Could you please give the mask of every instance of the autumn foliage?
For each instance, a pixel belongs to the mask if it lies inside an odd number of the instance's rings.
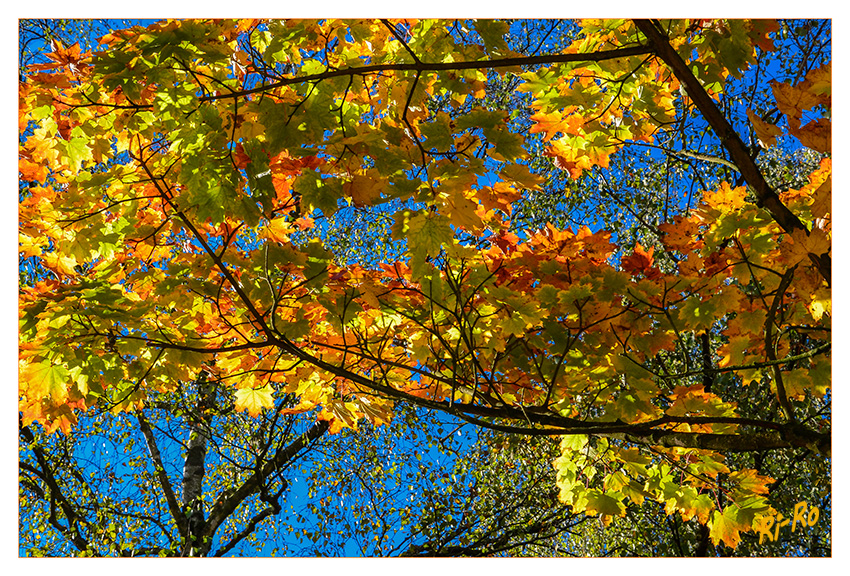
[[[240,410],[257,416],[287,393],[299,399],[283,413],[313,413],[335,432],[364,420],[389,422],[397,400],[445,411],[494,430],[560,437],[561,455],[554,464],[561,500],[577,511],[614,517],[647,500],[664,502],[665,511],[708,525],[713,541],[734,547],[759,516],[771,512],[770,477],[726,463],[728,454],[799,448],[830,456],[830,419],[805,413],[805,402],[830,395],[831,239],[830,66],[812,70],[801,82],[772,84],[779,115],[766,119],[749,112],[749,124],[764,148],[789,135],[825,157],[804,183],[777,192],[767,184],[751,156],[727,146],[742,180],[703,191],[700,203],[658,225],[656,236],[631,247],[616,244],[616,230],[512,228],[512,208],[525,191],[545,187],[546,179],[529,167],[532,139],[554,168],[574,178],[608,166],[613,156],[632,143],[653,144],[658,132],[684,113],[700,115],[715,134],[726,130],[717,102],[728,78],[739,78],[760,51],[771,51],[775,23],[767,21],[588,21],[561,52],[529,56],[508,47],[506,22],[478,20],[463,34],[447,34],[436,21],[167,21],[106,36],[105,50],[92,54],[61,45],[20,84],[20,179],[29,183],[20,200],[20,254],[38,274],[20,292],[20,419],[71,435],[79,414],[97,404],[129,413],[203,371]],[[350,265],[319,241],[326,218],[345,207],[394,210],[388,241],[403,245],[403,259]],[[529,99],[528,131],[517,130],[513,118],[485,103],[493,85]],[[767,398],[767,409],[738,401],[756,390]]]

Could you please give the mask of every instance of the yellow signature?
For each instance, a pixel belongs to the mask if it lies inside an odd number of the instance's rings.
[[[754,530],[759,533],[759,544],[763,543],[765,536],[771,541],[778,540],[779,536],[780,528],[791,524],[791,532],[794,532],[798,522],[802,528],[809,526],[813,526],[819,520],[819,509],[814,506],[809,508],[806,502],[802,501],[796,504],[794,508],[794,512],[791,520],[787,519],[780,513],[776,516],[772,515],[757,516],[753,526]]]

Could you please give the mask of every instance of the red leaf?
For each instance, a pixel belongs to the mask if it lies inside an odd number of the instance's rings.
[[[650,247],[649,251],[645,251],[642,246],[638,243],[635,247],[633,254],[622,258],[621,263],[622,269],[633,274],[642,273],[649,279],[657,278],[661,274],[658,270],[652,267],[654,260],[653,255],[654,247]]]

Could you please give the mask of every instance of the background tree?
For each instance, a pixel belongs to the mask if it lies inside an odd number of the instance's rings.
[[[227,554],[248,537],[253,546],[259,546],[252,533],[259,523],[280,513],[295,464],[329,428],[326,421],[311,424],[286,413],[292,399],[282,398],[275,409],[254,416],[233,413],[233,397],[223,397],[202,374],[197,381],[188,385],[176,384],[175,389],[150,400],[144,409],[116,417],[107,410],[90,410],[73,433],[48,435],[27,425],[21,428],[21,551],[27,555],[197,556]]]
[[[701,525],[699,551],[707,540],[735,549],[745,533],[776,513],[762,453],[788,451],[829,459],[830,239],[830,76],[827,26],[756,21],[586,21],[582,22],[286,21],[169,21],[102,37],[108,49],[89,56],[77,46],[54,46],[48,63],[35,63],[21,88],[21,251],[25,276],[21,302],[21,415],[24,438],[35,423],[70,434],[83,410],[141,413],[176,388],[195,389],[196,416],[189,418],[183,514],[171,513],[181,539],[175,553],[210,553],[218,509],[198,506],[198,464],[205,461],[217,398],[232,398],[234,412],[293,416],[312,412],[330,433],[391,420],[398,401],[447,413],[482,428],[532,437],[561,437],[555,463],[560,500],[575,511],[602,516],[603,525],[650,501]],[[411,543],[410,552],[500,550],[514,537],[464,524],[465,540],[443,525],[441,538]],[[791,35],[813,36],[815,49],[782,58],[783,74],[762,54],[795,51]],[[779,140],[786,150],[760,166],[757,150]],[[601,221],[617,230],[561,229],[564,224]],[[75,516],[66,514],[67,537],[80,539]],[[587,215],[601,197],[618,206]],[[791,155],[797,141],[815,152]]]

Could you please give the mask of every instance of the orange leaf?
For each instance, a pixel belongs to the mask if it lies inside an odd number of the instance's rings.
[[[47,177],[49,172],[46,166],[33,162],[24,158],[19,158],[19,176],[22,181],[37,181],[43,184]]]
[[[644,273],[647,277],[654,276],[657,270],[652,269],[654,247],[650,247],[649,251],[645,251],[642,246],[638,243],[635,247],[633,254],[622,258],[621,263],[622,269],[633,274],[640,273]]]
[[[541,112],[536,113],[529,118],[535,122],[530,128],[529,133],[535,133],[544,132],[544,142],[548,142],[557,132],[567,133],[567,123],[559,110],[548,114]]]
[[[747,115],[751,122],[758,138],[762,144],[763,147],[767,148],[774,145],[776,142],[774,137],[782,135],[782,130],[777,126],[764,121],[757,117],[755,115],[752,110],[747,110]]]
[[[746,187],[742,186],[732,188],[728,182],[722,182],[719,190],[713,191],[706,191],[703,196],[703,202],[710,207],[717,208],[724,212],[735,210],[739,209],[746,204]]]
[[[345,195],[351,198],[355,206],[360,207],[371,205],[373,202],[381,197],[381,191],[383,187],[383,182],[376,169],[371,169],[364,175],[354,175],[352,180],[343,184],[343,191]]]
[[[831,151],[831,122],[825,118],[819,118],[816,122],[811,122],[796,130],[792,130],[792,134],[798,138],[803,145],[819,152],[827,153]]]

